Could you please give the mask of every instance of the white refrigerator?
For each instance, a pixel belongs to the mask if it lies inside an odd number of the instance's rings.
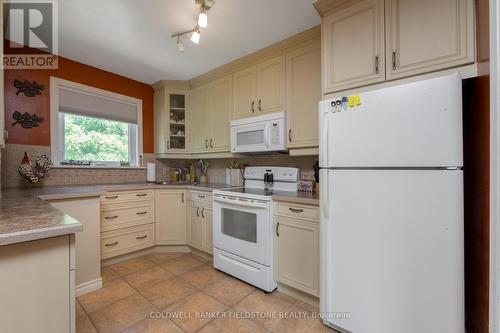
[[[463,173],[462,112],[462,84],[460,75],[456,74],[438,78],[400,85],[349,96],[342,96],[320,102],[319,112],[320,146],[320,306],[323,323],[342,332],[367,333],[464,333]]]

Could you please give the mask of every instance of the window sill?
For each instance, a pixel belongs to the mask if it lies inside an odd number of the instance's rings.
[[[144,167],[140,167],[120,166],[112,166],[92,165],[88,166],[78,165],[53,165],[52,164],[51,169],[100,169],[121,170],[145,170],[148,168]]]

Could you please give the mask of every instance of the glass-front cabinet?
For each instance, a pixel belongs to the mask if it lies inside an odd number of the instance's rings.
[[[171,93],[167,93],[168,105],[168,129],[167,138],[167,150],[186,150],[186,119],[186,94]]]
[[[189,152],[189,88],[186,81],[185,86],[181,83],[176,82],[174,87],[169,86],[167,80],[165,84],[163,81],[152,86],[155,88],[154,99],[154,115],[155,137],[155,145],[154,152],[157,154],[180,154]]]

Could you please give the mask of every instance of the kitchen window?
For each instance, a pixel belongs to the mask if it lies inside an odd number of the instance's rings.
[[[64,165],[119,166],[139,167],[142,154],[142,101],[134,98],[55,78],[51,78],[51,135],[52,159],[55,165]]]

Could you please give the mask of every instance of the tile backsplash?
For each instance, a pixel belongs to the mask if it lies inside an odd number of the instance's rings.
[[[42,179],[41,182],[33,186],[56,185],[71,185],[94,184],[121,183],[137,183],[146,182],[146,169],[90,169],[80,168],[76,169],[64,168],[53,168],[48,176]],[[26,151],[33,162],[39,155],[43,153],[49,156],[51,151],[50,147],[29,145],[7,144],[2,151],[1,158],[1,184],[2,188],[31,186],[18,173],[18,167]],[[144,163],[155,161],[154,154],[144,154]]]
[[[275,154],[253,155],[242,158],[216,159],[202,159],[209,162],[208,175],[209,181],[215,183],[225,183],[225,170],[227,165],[233,161],[237,161],[245,165],[252,166],[274,166],[297,167],[301,169],[301,179],[306,180],[314,180],[314,173],[313,166],[318,157],[316,156],[290,156],[286,154],[279,153]],[[168,180],[168,171],[172,168],[183,168],[193,162],[197,163],[197,160],[179,160],[161,159],[157,161],[157,179],[164,180]],[[161,171],[166,170],[166,175]]]
[[[95,184],[124,183],[139,183],[146,182],[146,169],[92,169],[80,168],[76,169],[66,168],[53,168],[48,176],[34,186],[55,185],[72,185]],[[215,183],[225,183],[225,169],[230,162],[237,161],[245,165],[254,166],[282,166],[297,167],[301,169],[301,179],[314,180],[313,164],[317,160],[317,156],[306,156],[296,157],[278,153],[276,154],[253,155],[242,158],[203,159],[209,163],[208,174],[209,181]],[[30,186],[18,173],[18,167],[26,150],[30,157],[33,161],[42,153],[50,155],[50,147],[29,145],[7,144],[1,154],[1,188]],[[168,180],[168,173],[173,168],[183,168],[194,162],[196,164],[198,160],[156,159],[154,155],[145,153],[144,158],[144,163],[156,162],[156,180]]]

